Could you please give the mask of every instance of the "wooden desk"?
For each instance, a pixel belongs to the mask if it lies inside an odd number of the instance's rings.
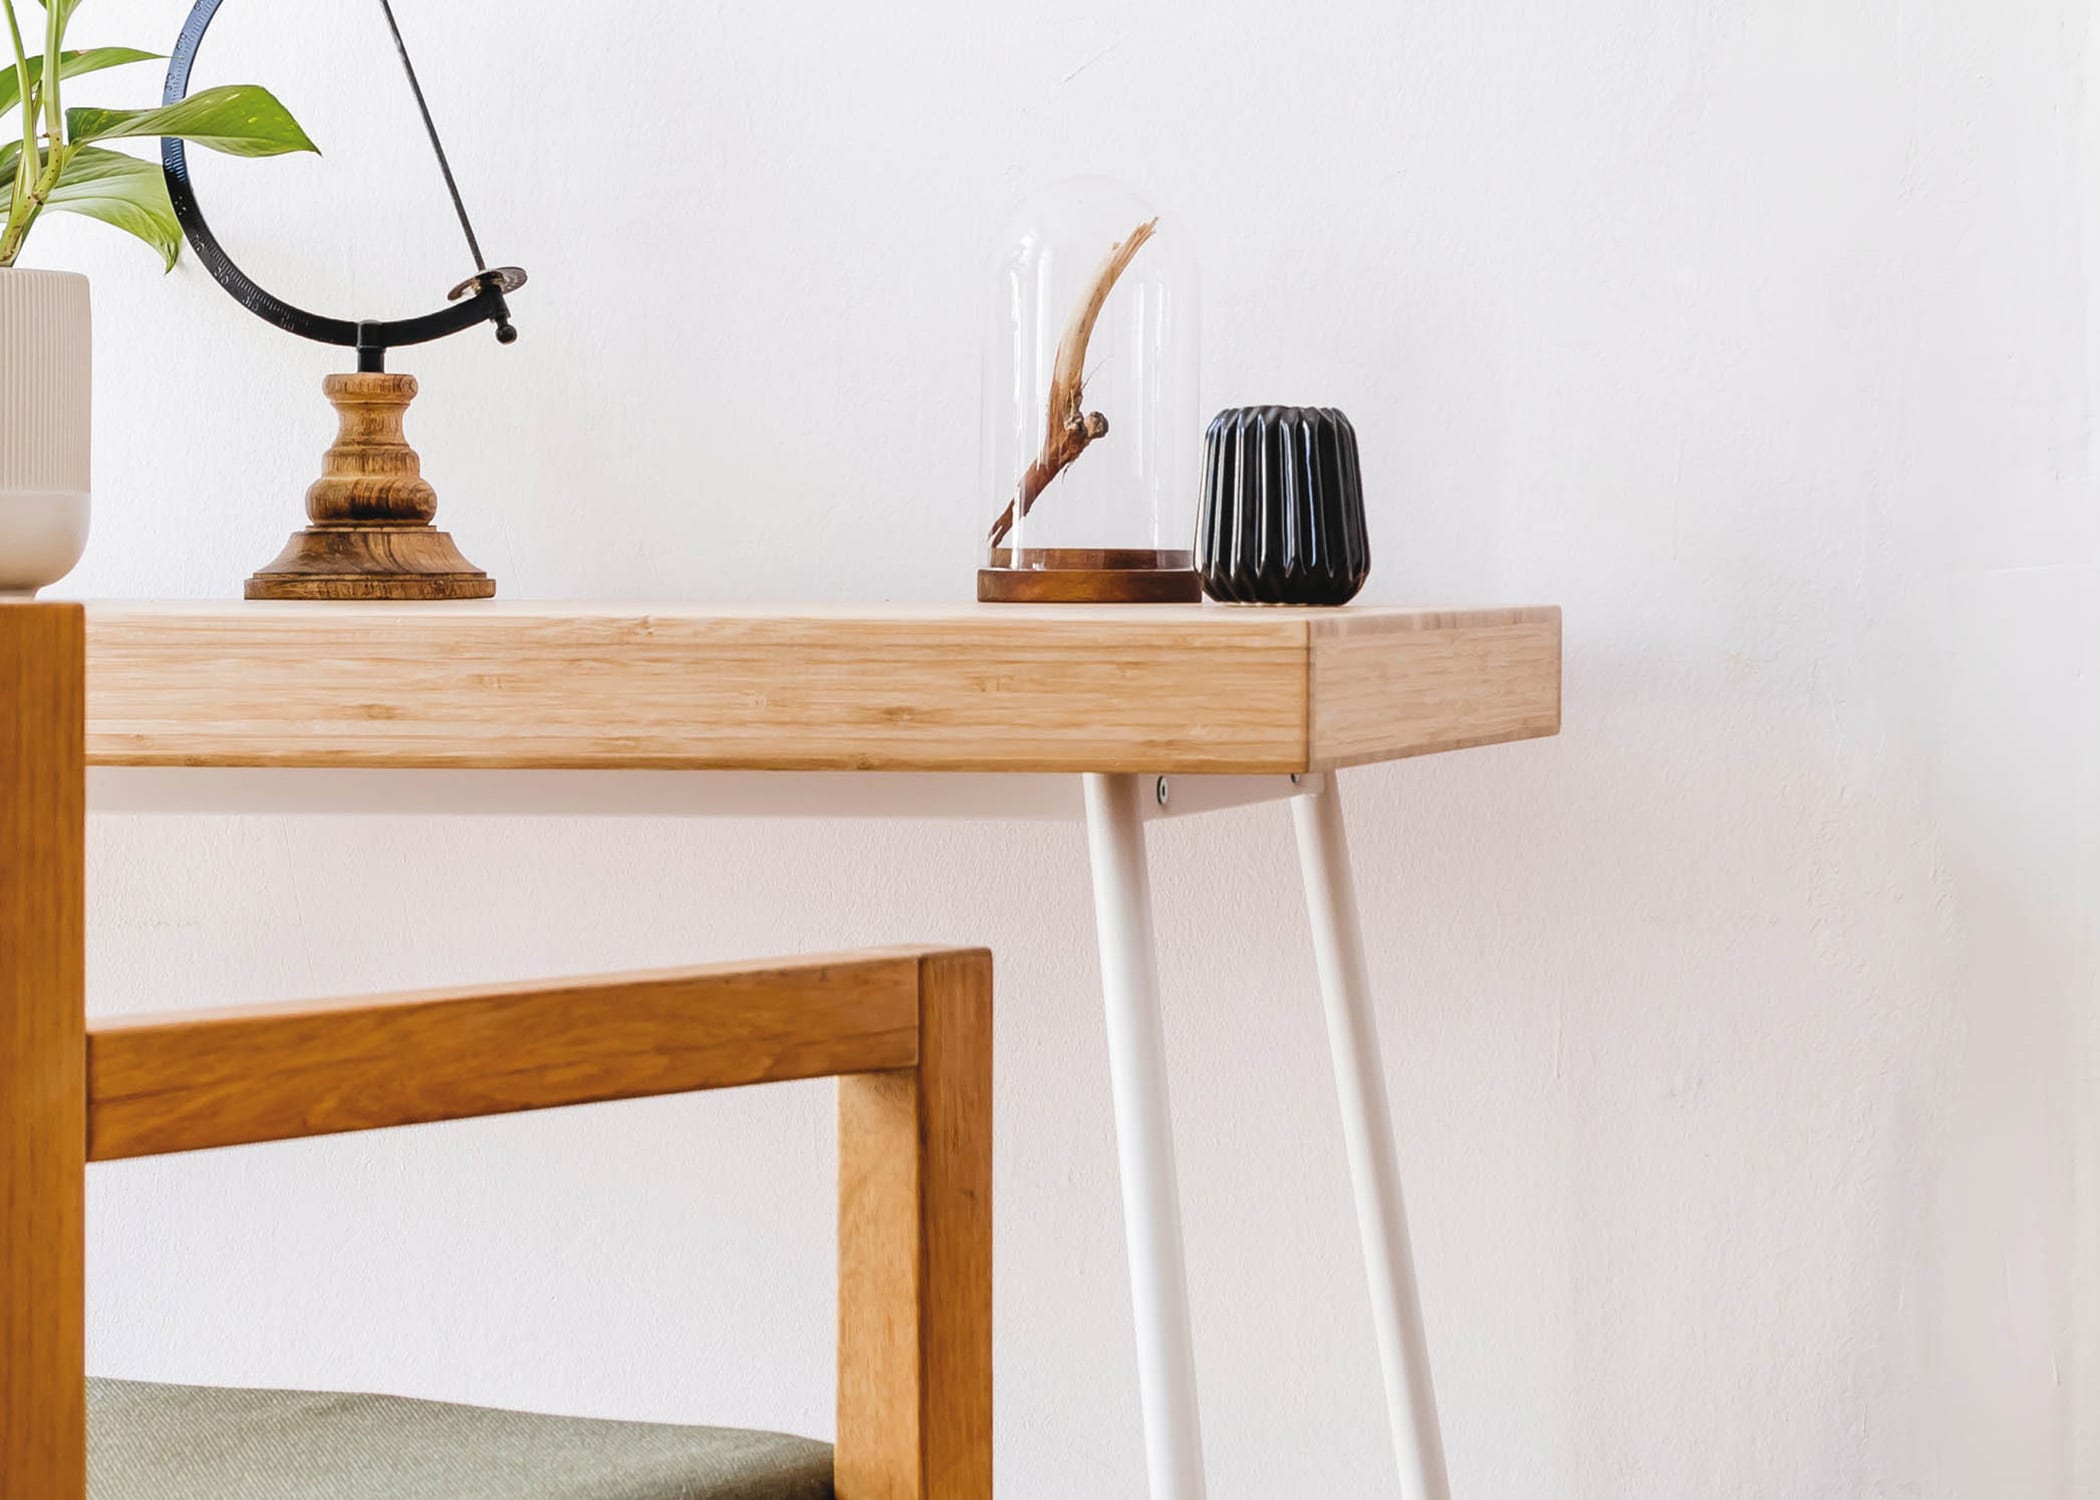
[[[90,759],[95,765],[1206,773],[1291,774],[1555,733],[1559,706],[1558,610],[1245,610],[1210,607],[751,607],[489,603],[470,604],[292,604],[98,605],[90,616]]]
[[[1156,1500],[1201,1500],[1202,1461],[1143,822],[1286,797],[1293,803],[1404,1491],[1410,1500],[1445,1500],[1444,1468],[1335,770],[1351,765],[1553,734],[1559,729],[1561,632],[1557,608],[1252,610],[1197,606],[1117,607],[658,606],[491,601],[461,604],[105,604],[89,608],[89,748],[91,805],[119,810],[536,812],[1084,816],[1090,837],[1152,1492]]]

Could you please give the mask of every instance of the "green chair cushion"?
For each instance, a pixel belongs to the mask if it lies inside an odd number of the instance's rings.
[[[552,1417],[382,1396],[204,1388],[97,1379],[89,1381],[89,1500],[833,1500],[831,1449],[823,1443],[783,1435],[723,1429]]]

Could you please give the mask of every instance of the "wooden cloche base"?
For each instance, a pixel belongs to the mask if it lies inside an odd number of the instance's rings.
[[[384,373],[353,373],[327,376],[323,389],[339,415],[339,434],[324,458],[324,474],[306,493],[306,510],[312,525],[294,534],[275,560],[247,579],[244,592],[249,600],[450,600],[492,597],[496,583],[462,555],[448,534],[433,527],[437,501],[434,489],[421,477],[419,457],[405,439],[403,420],[419,386],[412,375]]]
[[[1009,549],[994,549],[990,565],[978,572],[978,601],[999,603],[1199,603],[1203,589],[1190,552],[1146,549],[1023,549],[1017,559]]]

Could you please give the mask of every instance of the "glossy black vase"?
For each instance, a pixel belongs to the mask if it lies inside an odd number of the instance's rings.
[[[1332,606],[1346,603],[1362,589],[1370,568],[1356,436],[1345,415],[1334,409],[1264,406],[1221,411],[1209,427],[1195,563],[1206,593],[1219,602]]]

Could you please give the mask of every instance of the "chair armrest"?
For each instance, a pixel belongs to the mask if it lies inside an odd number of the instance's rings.
[[[83,1500],[86,1483],[83,1212],[86,1161],[832,1074],[841,1075],[839,1412],[835,1492],[840,1500],[988,1500],[991,1490],[991,958],[981,951],[924,949],[221,1012],[85,1021],[84,619],[78,605],[0,605],[0,1495]]]
[[[760,966],[729,966],[378,998],[91,1021],[87,1029],[88,1158],[105,1160],[798,1078],[840,1075],[838,1424],[835,1489],[841,1500],[988,1500],[992,1484],[991,955],[980,950],[903,949]]]
[[[88,1159],[108,1160],[767,1082],[911,1068],[919,1058],[919,965],[927,950],[899,949],[760,965],[731,965],[218,1011],[95,1019],[88,1026]]]

